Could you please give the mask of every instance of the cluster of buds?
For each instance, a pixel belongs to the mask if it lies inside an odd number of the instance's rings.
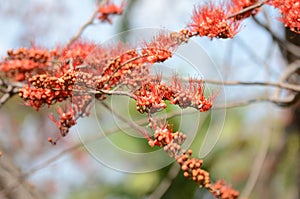
[[[228,186],[224,180],[219,180],[214,184],[212,185],[211,190],[210,190],[213,195],[217,198],[224,199],[237,199],[239,195],[239,192],[235,190],[229,186]]]
[[[4,59],[4,61],[0,63],[0,67],[1,71],[5,72],[5,75],[10,78],[16,81],[23,81],[31,75],[35,70],[36,74],[41,72],[42,71],[46,70],[46,67],[50,64],[49,62],[52,56],[56,54],[56,52],[54,51],[49,52],[45,50],[41,50],[33,48],[31,49],[24,48],[20,48],[15,51],[11,50],[10,49],[7,53],[8,56]]]
[[[209,188],[210,186],[210,177],[208,172],[204,170],[201,169],[203,162],[202,160],[196,158],[192,158],[190,157],[192,154],[192,150],[188,150],[186,153],[186,151],[182,151],[182,153],[176,160],[179,164],[181,166],[181,170],[185,173],[182,174],[187,178],[191,179],[202,188],[202,187]]]
[[[74,83],[76,80],[76,73],[73,71],[65,74],[61,77],[57,77],[49,76],[45,74],[40,75],[36,75],[32,77],[28,81],[32,86],[27,85],[23,87],[19,90],[19,96],[24,100],[26,104],[31,106],[37,110],[44,104],[51,105],[57,102],[61,102],[72,96],[72,91]]]
[[[211,183],[210,176],[209,172],[206,171],[201,168],[203,164],[203,160],[196,158],[192,157],[192,150],[182,150],[181,147],[186,138],[186,135],[180,132],[173,133],[172,126],[167,123],[163,124],[157,123],[157,121],[150,117],[149,120],[150,124],[148,125],[154,129],[154,133],[153,138],[148,138],[148,144],[152,147],[157,146],[163,148],[170,157],[175,158],[177,163],[179,164],[184,176],[189,179],[193,180],[200,188],[205,188],[211,192],[216,198],[227,199],[235,199],[239,196],[239,192],[226,185],[224,181],[219,180],[214,184]]]

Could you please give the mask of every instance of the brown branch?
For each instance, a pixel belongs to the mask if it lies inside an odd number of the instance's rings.
[[[2,84],[0,86],[6,87],[5,89],[1,89],[1,92],[4,93],[1,97],[0,100],[0,108],[10,99],[16,94],[19,92],[19,87],[14,86],[7,83],[1,80],[0,84],[1,82]]]
[[[292,95],[285,98],[280,99],[267,97],[262,97],[251,99],[245,100],[245,101],[226,103],[228,104],[215,105],[214,104],[213,109],[218,109],[233,108],[245,106],[255,103],[262,102],[270,102],[283,107],[289,106],[295,103],[298,99],[299,98],[295,95]]]

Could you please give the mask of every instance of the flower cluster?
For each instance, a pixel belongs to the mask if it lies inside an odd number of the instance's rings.
[[[113,15],[121,15],[123,12],[124,7],[124,3],[120,3],[122,4],[120,6],[115,4],[111,2],[109,1],[111,0],[105,0],[107,1],[103,4],[99,6],[98,11],[98,15],[97,17],[100,21],[105,22],[112,23],[112,21],[110,17]]]
[[[4,59],[4,61],[0,63],[0,67],[1,71],[5,72],[5,75],[11,79],[15,81],[23,81],[27,78],[34,73],[39,73],[42,71],[47,70],[47,67],[52,63],[49,63],[51,57],[57,54],[55,53],[57,52],[53,51],[49,52],[45,50],[33,48],[32,49],[24,48],[20,48],[15,51],[11,50],[10,49],[7,53],[8,56]]]
[[[96,47],[96,44],[92,42],[80,40],[75,42],[70,45],[65,47],[60,50],[60,61],[63,62],[67,61],[72,60],[73,67],[79,66],[79,65],[83,64],[85,59],[91,54]],[[70,67],[70,65],[69,64],[65,64],[63,68],[64,70],[68,70]]]
[[[171,127],[171,126],[166,123],[167,124],[160,125],[156,125],[156,123],[153,127],[155,131],[153,137],[153,139],[149,139],[148,143],[151,147],[156,146],[162,147],[167,145],[171,143],[173,140],[173,133]]]
[[[203,164],[203,160],[193,157],[192,157],[192,150],[182,150],[181,147],[184,142],[187,136],[181,132],[177,132],[173,133],[172,126],[167,123],[161,124],[151,118],[149,120],[150,124],[149,126],[153,128],[154,132],[152,138],[148,137],[148,144],[152,147],[157,146],[163,148],[170,157],[175,158],[177,163],[179,164],[184,176],[189,179],[193,180],[200,188],[205,188],[213,194],[216,198],[227,199],[235,199],[239,196],[239,192],[226,185],[225,181],[221,181],[219,180],[214,184],[211,183],[210,174],[206,171],[201,168]]]
[[[165,85],[160,83],[161,82],[149,82],[151,83],[143,84],[141,88],[135,92],[136,100],[137,110],[142,113],[147,112],[156,112],[160,110],[165,109],[167,106],[164,100],[165,100],[168,95],[169,97],[171,92],[170,88]]]
[[[216,5],[212,3],[204,5],[203,5],[196,7],[195,8],[192,17],[192,22],[188,24],[189,31],[200,36],[206,36],[212,38],[233,38],[233,36],[237,33],[238,25],[234,20],[230,19],[228,19],[229,14],[227,10],[220,5]]]
[[[282,14],[281,19],[282,22],[285,23],[285,26],[290,27],[290,30],[300,34],[300,12],[299,14],[300,6],[300,2],[297,0],[288,0],[284,1],[278,0],[270,0],[272,1],[268,1],[267,3],[273,6],[278,9],[279,9],[280,13]]]
[[[225,199],[234,199],[238,198],[239,194],[238,192],[229,186],[228,186],[224,180],[218,180],[212,187],[211,192],[216,198]]]
[[[191,79],[188,85],[185,84],[183,85],[179,82],[176,76],[175,76],[170,86],[162,82],[160,78],[156,78],[156,80],[149,83],[145,84],[139,89],[134,93],[136,97],[136,102],[138,111],[142,113],[145,112],[155,112],[162,109],[166,108],[165,100],[169,100],[171,104],[175,104],[182,108],[193,107],[197,109],[201,112],[207,111],[212,107],[212,103],[214,96],[211,98],[206,98],[204,94],[204,83],[201,81],[195,81]]]

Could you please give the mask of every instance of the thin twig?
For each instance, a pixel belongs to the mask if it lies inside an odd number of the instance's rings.
[[[160,199],[166,192],[169,188],[175,178],[179,172],[180,171],[180,167],[177,163],[173,163],[172,167],[169,170],[167,175],[160,183],[152,193],[147,197],[145,198],[150,199]]]
[[[291,91],[300,92],[300,85],[296,85],[282,82],[263,82],[257,81],[253,82],[239,81],[227,81],[211,80],[207,79],[202,81],[205,81],[203,82],[214,84],[233,86],[247,85],[248,86],[269,86],[274,87],[291,90]]]
[[[288,81],[289,77],[300,69],[300,60],[297,60],[287,66],[284,72],[283,73],[280,78],[279,83],[283,83]],[[278,89],[274,92],[273,96],[274,98],[278,98],[280,97],[280,93],[281,91],[282,90]]]
[[[213,109],[223,109],[240,107],[244,106],[248,106],[248,105],[260,102],[270,102],[282,107],[289,106],[292,104],[294,104],[296,100],[296,96],[294,95],[292,95],[282,99],[271,98],[269,97],[260,97],[237,102],[233,102],[219,105],[215,105],[214,104]]]
[[[93,24],[96,17],[98,13],[98,8],[96,8],[96,9],[91,16],[88,21],[81,26],[78,31],[75,35],[76,36],[73,36],[67,44],[67,46],[66,44],[67,48],[71,45],[77,40],[79,39],[79,38],[87,27]]]
[[[113,110],[113,109],[104,102],[101,102],[101,104],[115,116],[119,119],[127,124],[133,129],[134,129],[139,132],[139,133],[147,138],[148,136],[148,132],[143,128],[130,120],[129,120],[122,115]]]
[[[126,91],[110,90],[101,90],[97,93],[101,92],[99,93],[103,93],[109,95],[118,95],[127,96],[131,98],[136,100],[136,96]]]
[[[258,25],[266,30],[271,36],[273,40],[277,42],[279,46],[286,50],[295,56],[300,58],[300,47],[286,40],[284,40],[279,37],[272,31],[270,27],[264,24],[255,17],[253,17],[253,19]]]

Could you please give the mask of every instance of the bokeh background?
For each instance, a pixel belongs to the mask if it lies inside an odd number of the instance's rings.
[[[16,96],[0,109],[0,146],[3,154],[1,159],[10,162],[20,170],[21,175],[19,183],[27,182],[32,190],[37,191],[43,198],[60,199],[103,198],[107,199],[128,198],[208,198],[214,198],[205,190],[199,189],[193,182],[186,180],[176,165],[170,164],[158,170],[137,174],[119,171],[102,163],[82,145],[82,139],[86,140],[101,153],[110,156],[118,162],[119,155],[101,147],[101,136],[96,137],[100,124],[102,132],[109,132],[109,140],[117,146],[128,151],[151,151],[146,142],[131,135],[129,130],[120,121],[116,122],[110,112],[100,105],[95,105],[95,113],[90,120],[81,120],[78,127],[72,129],[70,134],[55,146],[50,145],[46,140],[58,130],[48,117],[50,110],[46,107],[38,112],[29,107],[24,106],[22,101]],[[222,109],[226,116],[220,123],[218,116],[211,117],[211,113],[194,113],[170,119],[175,129],[187,128],[201,117],[201,123],[190,146],[197,157],[210,126],[221,127],[214,148],[204,157],[204,168],[211,172],[212,179],[224,179],[240,191],[242,197],[253,198],[280,198],[295,199],[299,197],[299,111],[297,104],[289,107],[280,107],[269,102],[260,102]],[[34,45],[50,48],[67,43],[76,33],[81,25],[85,23],[96,8],[96,1],[90,0],[83,1],[75,0],[60,1],[56,0],[0,0],[0,56],[4,58],[7,50]],[[224,80],[251,81],[277,81],[288,62],[282,50],[272,38],[270,33],[256,23],[253,19],[249,18],[242,23],[239,34],[233,39],[225,40],[202,38],[192,39],[207,53]],[[100,44],[110,41],[115,34],[136,28],[164,28],[178,31],[188,23],[194,7],[200,1],[160,0],[127,0],[124,16],[113,18],[113,24],[98,24],[88,27],[84,32],[82,37]],[[214,85],[208,84],[210,89],[221,89],[226,99],[219,103],[237,103],[272,95],[276,88],[269,87],[236,85],[232,86]],[[285,39],[285,30],[282,24],[277,20],[279,16],[275,9],[265,6],[256,18],[268,25],[279,38]],[[136,112],[134,102],[121,98],[112,100],[114,108],[124,115],[129,114],[134,120],[145,124],[145,117]],[[181,110],[171,106],[162,114],[167,115]],[[134,168],[135,161],[128,161],[123,163]],[[123,34],[123,40],[130,37],[130,32]],[[125,111],[120,108],[125,102],[127,106]],[[0,190],[0,198],[5,198],[1,192],[6,190]],[[199,62],[200,67],[206,68]],[[181,123],[183,116],[185,122]],[[93,125],[93,121],[98,123]]]

